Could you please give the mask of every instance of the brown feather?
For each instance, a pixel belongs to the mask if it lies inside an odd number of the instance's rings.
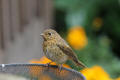
[[[63,52],[64,53],[69,56],[69,58],[73,60],[77,65],[83,68],[87,67],[83,64],[83,63],[79,61],[77,57],[73,51],[70,47],[64,45],[64,46],[59,44],[57,45]]]
[[[41,36],[42,36],[44,40],[43,43],[43,50],[45,54],[45,56],[54,62],[56,62],[58,64],[63,64],[69,59],[70,59],[74,62],[79,66],[83,68],[85,67],[85,65],[79,61],[76,55],[73,51],[71,47],[67,44],[67,42],[63,39],[62,38],[56,31],[51,29],[48,29],[44,31]]]

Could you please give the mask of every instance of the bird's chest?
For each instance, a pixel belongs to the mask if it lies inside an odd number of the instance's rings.
[[[55,62],[59,63],[63,63],[67,60],[67,56],[62,52],[58,46],[54,44],[49,44],[48,42],[48,44],[44,46],[44,52],[46,56],[46,57]]]
[[[63,55],[62,51],[55,45],[49,45],[51,46],[46,46],[46,48],[45,53],[47,57],[51,59],[55,59]]]

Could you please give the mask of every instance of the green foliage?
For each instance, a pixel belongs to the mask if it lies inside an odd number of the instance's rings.
[[[119,72],[120,68],[120,60],[117,59],[113,54],[113,53],[110,48],[110,43],[109,39],[105,36],[103,36],[96,40],[97,39],[93,39],[89,38],[89,42],[87,46],[85,46],[87,47],[83,49],[78,51],[78,50],[75,51],[80,61],[81,61],[87,65],[88,67],[92,67],[94,65],[99,65],[103,67],[111,76],[111,77],[115,77],[114,78],[119,76],[120,74],[120,70]],[[66,62],[70,65],[71,65],[71,67],[77,70],[79,70],[81,69],[72,63],[71,62],[71,61]]]
[[[75,51],[77,54],[79,59],[89,67],[96,65],[99,65],[103,67],[112,77],[116,77],[120,76],[120,60],[115,56],[115,52],[116,52],[120,53],[120,48],[119,50],[120,42],[120,1],[116,0],[54,0],[56,9],[65,13],[63,18],[64,18],[66,26],[69,30],[69,28],[77,25],[84,27],[86,31],[88,38],[88,44],[85,49]],[[99,30],[97,31],[95,30],[93,26],[93,21],[98,17],[99,17],[102,19],[103,23]],[[81,69],[77,67],[70,61],[66,62],[71,65],[71,67],[77,70],[79,70]],[[58,18],[57,22],[59,20]]]

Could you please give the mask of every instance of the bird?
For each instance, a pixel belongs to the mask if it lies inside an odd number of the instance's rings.
[[[63,63],[64,64],[67,60],[71,60],[78,66],[82,68],[86,68],[86,66],[80,61],[78,59],[76,55],[72,49],[68,44],[55,30],[51,29],[47,29],[43,31],[44,32],[40,34],[43,38],[43,42],[42,47],[43,45],[43,51],[46,57],[51,60],[51,61],[56,63],[56,64],[60,65],[60,71]],[[52,62],[48,63],[49,64]]]

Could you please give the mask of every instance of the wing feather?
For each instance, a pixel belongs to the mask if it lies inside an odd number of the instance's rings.
[[[87,67],[83,64],[83,63],[79,61],[77,57],[73,51],[70,47],[65,45],[57,44],[58,47],[62,50],[64,54],[68,55],[68,57],[74,61],[77,65],[83,68]]]

